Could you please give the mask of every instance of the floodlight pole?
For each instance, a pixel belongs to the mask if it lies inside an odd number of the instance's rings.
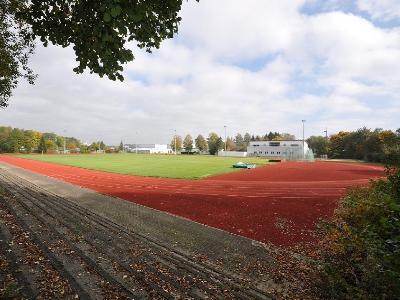
[[[304,128],[306,120],[302,120],[303,130],[303,141],[302,139],[303,147],[303,159],[305,159],[305,130]]]
[[[176,150],[177,145],[176,136],[176,128],[174,131],[175,135],[174,133],[174,153],[176,156],[177,152],[177,148]]]
[[[328,132],[327,127],[325,131],[324,130],[326,141],[326,145],[328,145]],[[328,152],[327,149],[328,151],[328,146],[326,146],[326,151],[327,152]],[[327,153],[325,153],[327,154],[329,153]]]
[[[225,153],[227,150],[227,137],[226,130],[227,126],[225,125],[224,125],[225,139],[224,147],[225,149]]]
[[[63,154],[66,154],[66,138],[65,133],[66,135],[66,130],[64,130],[64,137],[63,141],[64,139],[63,146]]]
[[[138,145],[136,140],[135,150],[135,154],[139,153],[137,151],[138,146],[137,148]],[[136,139],[138,139],[138,132],[136,132]]]

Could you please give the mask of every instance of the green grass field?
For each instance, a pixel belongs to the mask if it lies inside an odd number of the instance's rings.
[[[94,154],[72,155],[49,155],[31,154],[29,155],[19,155],[19,157],[36,160],[55,163],[72,166],[124,174],[157,177],[174,178],[197,179],[213,175],[238,171],[238,169],[231,168],[233,164],[239,161],[250,163],[254,163],[258,166],[264,165],[268,162],[264,159],[254,158],[242,158],[220,157],[204,155],[152,155],[130,154]]]

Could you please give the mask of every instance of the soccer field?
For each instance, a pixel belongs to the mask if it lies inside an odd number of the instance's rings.
[[[222,157],[203,155],[161,155],[127,154],[93,154],[71,155],[42,155],[38,154],[22,155],[18,157],[66,165],[111,172],[124,174],[157,177],[171,178],[194,179],[203,178],[212,175],[220,174],[238,171],[238,169],[231,168],[233,164],[239,161],[250,163],[254,163],[258,166],[267,164],[266,159],[254,158],[242,158]]]

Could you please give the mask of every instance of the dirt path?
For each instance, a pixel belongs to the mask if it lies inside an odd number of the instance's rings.
[[[1,229],[0,255],[10,264],[17,264],[10,269],[15,271],[10,274],[1,273],[12,281],[23,283],[24,289],[19,292],[26,298],[42,298],[122,299],[272,299],[269,294],[252,285],[248,280],[239,276],[223,272],[193,259],[139,233],[131,231],[107,219],[18,177],[3,171],[0,175],[0,184],[6,191],[0,203]],[[44,294],[43,286],[46,282],[39,278],[51,279],[47,285],[53,287],[48,295]],[[23,263],[26,257],[32,258],[31,262]],[[16,238],[25,239],[16,242]]]

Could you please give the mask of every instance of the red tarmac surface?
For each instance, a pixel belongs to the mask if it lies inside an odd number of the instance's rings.
[[[358,185],[365,185],[371,179],[385,175],[382,167],[363,164],[328,162],[305,163],[301,162],[287,162],[238,172],[215,176],[200,180],[189,180],[150,178],[118,174],[48,163],[2,155],[1,161],[102,193],[114,196],[149,207],[174,214],[191,220],[263,242],[271,242],[277,245],[292,245],[298,242],[312,240],[311,233],[319,219],[332,216],[335,207],[348,188]]]

